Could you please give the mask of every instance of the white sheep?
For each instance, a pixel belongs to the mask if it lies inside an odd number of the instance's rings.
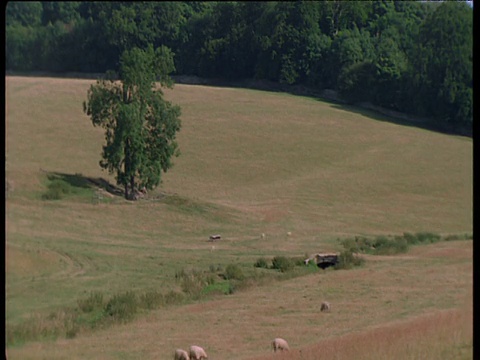
[[[176,349],[175,352],[174,360],[190,360],[190,358],[188,354],[185,350],[181,349]]]
[[[276,352],[278,350],[285,351],[289,351],[289,346],[286,340],[281,338],[275,338],[272,342],[272,347],[274,352]]]
[[[190,359],[193,360],[200,360],[209,358],[207,356],[207,355],[205,351],[202,347],[194,345],[193,344],[190,348]]]
[[[324,311],[330,311],[331,307],[330,303],[326,301],[324,301],[321,304],[321,308],[319,309],[323,312]]]

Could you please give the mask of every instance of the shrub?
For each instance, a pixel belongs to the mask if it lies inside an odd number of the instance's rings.
[[[437,234],[428,232],[420,232],[415,234],[418,240],[420,243],[424,243],[428,242],[429,243],[433,243],[439,241],[441,238],[441,236]]]
[[[404,238],[408,244],[417,244],[418,242],[418,240],[416,236],[410,233],[406,232],[403,235]]]
[[[272,261],[272,268],[275,269],[279,270],[282,272],[286,272],[292,270],[294,267],[294,261],[286,257],[282,256],[276,256]]]
[[[357,236],[354,238],[347,238],[340,241],[345,250],[348,250],[355,253],[368,253],[373,251],[374,249],[374,242],[370,239],[366,237],[361,236]]]
[[[258,259],[257,260],[254,264],[254,267],[261,268],[269,269],[267,268],[269,267],[267,259],[263,257],[262,257]]]
[[[335,270],[344,269],[350,269],[355,266],[359,266],[363,264],[365,260],[361,258],[354,255],[352,251],[346,250],[339,254],[337,263],[334,267]]]
[[[242,270],[238,265],[234,264],[228,264],[225,270],[225,279],[230,280],[242,280],[244,279],[244,275]]]
[[[382,238],[381,241],[375,243],[375,254],[382,255],[391,255],[399,253],[405,253],[408,249],[408,244],[406,240],[402,237],[397,237],[390,240],[386,238]]]
[[[473,239],[473,236],[474,235],[465,233],[466,234],[453,234],[446,236],[444,240],[447,241],[464,240]]]

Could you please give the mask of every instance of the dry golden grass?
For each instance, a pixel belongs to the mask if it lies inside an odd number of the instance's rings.
[[[390,359],[394,360],[417,359],[473,359],[473,333],[472,310],[472,309],[438,311],[425,315],[419,316],[410,320],[383,324],[374,328],[322,341],[317,344],[298,350],[294,349],[288,353],[257,357],[251,360],[285,359],[296,360],[296,359],[311,360],[333,359],[338,360],[348,359],[371,360],[377,360]]]
[[[238,263],[247,270],[259,256],[291,255],[338,250],[337,237],[362,234],[372,235],[427,231],[443,234],[472,232],[472,140],[389,123],[313,99],[249,90],[180,85],[166,92],[166,97],[181,106],[183,127],[178,137],[182,154],[152,197],[177,193],[179,201],[140,201],[133,204],[118,197],[97,204],[84,196],[49,202],[39,199],[46,189],[47,171],[115,181],[98,166],[103,138],[102,130],[93,127],[81,107],[91,80],[6,77],[6,178],[12,190],[8,191],[6,222],[6,308],[7,324],[16,324],[33,314],[46,314],[71,305],[91,291],[101,291],[108,295],[126,291],[169,290],[176,271],[186,267],[205,269],[212,264]],[[330,271],[244,291],[215,301],[159,310],[130,324],[78,335],[77,339],[32,343],[8,349],[9,359],[96,359],[171,359],[175,347],[185,347],[194,342],[204,345],[212,359],[224,359],[230,348],[237,349],[230,359],[246,359],[270,354],[270,340],[279,335],[288,339],[294,350],[313,351],[318,341],[335,341],[338,337],[402,321],[409,325],[392,325],[392,334],[409,326],[420,328],[425,323],[457,324],[455,309],[463,307],[472,285],[472,241],[453,241],[414,248],[406,255],[391,257],[369,257],[365,268],[346,271]],[[324,299],[332,302],[332,313],[320,314],[316,306]],[[223,234],[212,252],[208,234]],[[444,343],[440,333],[429,337],[430,344]],[[344,341],[358,344],[361,340],[346,337]],[[468,332],[459,339],[468,342]]]

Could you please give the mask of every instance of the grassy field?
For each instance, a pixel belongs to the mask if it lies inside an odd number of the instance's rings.
[[[87,179],[115,180],[98,166],[103,138],[102,130],[94,127],[81,109],[91,80],[14,77],[6,77],[6,326],[15,326],[76,305],[78,300],[97,290],[108,296],[127,291],[178,291],[175,275],[183,269],[205,269],[237,263],[247,274],[258,257],[297,256],[322,251],[340,251],[338,238],[359,235],[371,236],[431,231],[442,235],[472,233],[472,140],[396,124],[367,111],[352,112],[340,106],[304,97],[250,90],[181,85],[165,92],[168,99],[182,107],[182,128],[178,138],[181,154],[159,188],[143,201],[129,202],[91,186]],[[394,352],[399,358],[471,358],[471,337],[472,240],[443,242],[412,248],[407,254],[387,257],[368,256],[364,266],[353,270],[327,270],[293,279],[251,287],[228,296],[155,310],[129,323],[89,332],[81,332],[73,338],[19,344],[8,348],[9,359],[67,358],[136,359],[170,359],[175,348],[195,343],[205,346],[212,359],[234,359],[269,358],[269,343],[275,336],[285,336],[293,349],[288,358],[320,359],[321,347],[332,349],[329,358],[347,359],[361,350],[366,359],[391,357]],[[60,200],[42,200],[54,174],[74,185],[72,193]],[[327,298],[334,306],[330,314],[318,313],[318,303]],[[210,234],[222,234],[222,240],[214,244],[207,241]],[[379,337],[378,347],[364,345]]]

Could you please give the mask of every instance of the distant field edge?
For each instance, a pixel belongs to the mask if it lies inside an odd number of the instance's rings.
[[[220,87],[240,88],[264,91],[287,93],[293,95],[311,97],[323,101],[335,104],[350,111],[373,117],[377,120],[387,121],[397,124],[409,126],[413,126],[450,135],[463,136],[473,138],[473,129],[468,127],[460,128],[454,128],[450,126],[438,124],[435,119],[427,118],[403,113],[371,104],[372,103],[361,103],[349,104],[340,97],[337,92],[331,89],[318,90],[304,85],[291,85],[278,83],[267,80],[250,79],[236,80],[237,81],[218,78],[203,78],[192,75],[171,75],[176,84],[197,85]],[[40,71],[36,72],[23,72],[6,70],[6,76],[43,77],[74,79],[90,79],[95,80],[102,77],[105,73],[87,73],[73,72],[57,73]]]

